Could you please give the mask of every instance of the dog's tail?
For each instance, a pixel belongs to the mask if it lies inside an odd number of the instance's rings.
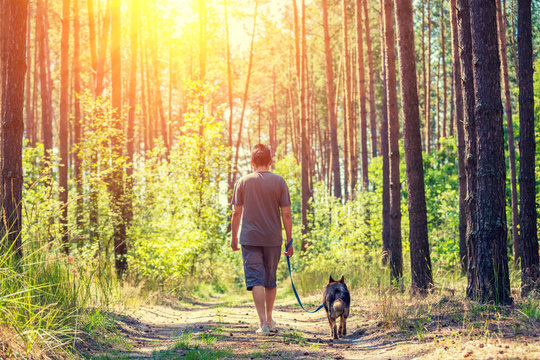
[[[344,301],[340,299],[336,299],[333,304],[333,308],[334,316],[340,316],[344,311],[345,305]]]

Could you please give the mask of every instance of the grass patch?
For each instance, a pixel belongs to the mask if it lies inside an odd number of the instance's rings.
[[[290,330],[286,332],[285,332],[283,336],[285,339],[285,343],[288,344],[294,343],[293,344],[303,345],[307,344],[307,339],[305,338],[305,334],[296,330]]]

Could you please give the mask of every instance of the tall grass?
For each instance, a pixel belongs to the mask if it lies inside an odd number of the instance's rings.
[[[0,327],[4,327],[6,331],[13,333],[28,354],[39,351],[62,353],[73,349],[79,334],[86,309],[91,306],[103,306],[113,299],[115,286],[113,273],[102,266],[94,267],[80,260],[63,255],[55,248],[50,248],[50,243],[33,248],[29,243],[25,248],[24,256],[20,259],[15,257],[7,244],[7,238],[3,237],[0,248],[8,249],[0,259]]]

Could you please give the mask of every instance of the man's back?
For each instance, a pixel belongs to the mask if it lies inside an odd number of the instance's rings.
[[[237,183],[235,187],[233,199],[233,205],[244,205],[243,214],[242,227],[240,237],[240,244],[244,245],[263,246],[281,246],[282,242],[282,229],[280,215],[280,207],[286,206],[290,206],[290,200],[288,188],[284,179],[280,176],[268,171],[256,171],[241,178]]]

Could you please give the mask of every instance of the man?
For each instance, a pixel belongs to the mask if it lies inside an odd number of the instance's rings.
[[[274,302],[276,295],[276,272],[281,253],[281,249],[283,242],[280,215],[280,208],[286,235],[287,244],[291,238],[292,226],[291,203],[287,184],[282,177],[269,171],[272,161],[270,149],[266,145],[259,144],[254,147],[250,161],[255,171],[238,180],[235,186],[232,202],[233,207],[232,220],[232,232],[231,247],[233,251],[238,251],[238,233],[240,222],[243,216],[240,238],[245,276],[246,287],[252,294],[260,322],[260,327],[255,333],[262,335],[267,335],[276,328],[276,324],[272,317]],[[292,245],[284,254],[289,257],[293,255]]]

